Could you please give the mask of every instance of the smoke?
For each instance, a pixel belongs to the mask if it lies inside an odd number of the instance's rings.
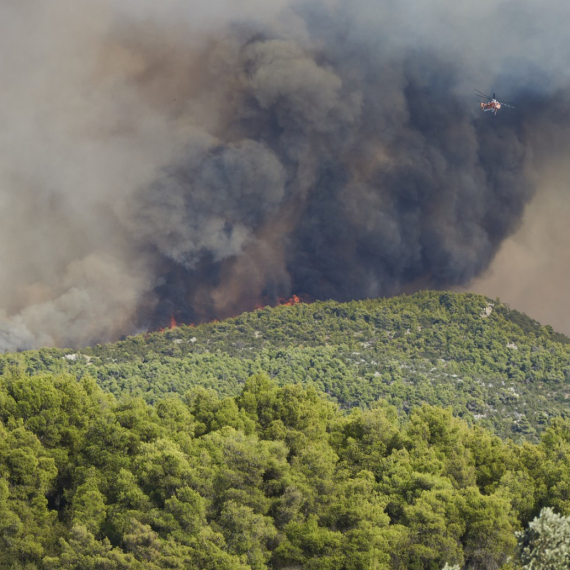
[[[570,174],[567,163],[558,156],[551,160],[546,159],[541,174],[539,191],[525,213],[523,222],[519,231],[504,242],[489,269],[469,286],[470,290],[495,298],[499,297],[513,307],[524,311],[542,323],[551,325],[558,330],[570,335],[570,313],[568,309],[568,284],[570,280],[570,227],[568,223],[570,216],[570,194],[567,187]],[[557,148],[567,149],[568,141]]]
[[[570,105],[560,94],[569,81],[564,27],[566,4],[542,12],[531,2],[478,2],[476,6],[448,2],[358,2],[270,0],[196,2],[129,0],[52,1],[24,0],[0,5],[0,70],[3,80],[0,102],[0,351],[55,345],[79,346],[166,324],[172,315],[185,323],[223,317],[293,294],[344,300],[468,284],[487,269],[504,241],[517,230],[549,164],[569,148],[564,126]],[[471,93],[474,86],[521,102],[516,112],[505,108],[495,118],[481,113]]]

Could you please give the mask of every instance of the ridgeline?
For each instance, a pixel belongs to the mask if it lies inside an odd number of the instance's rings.
[[[261,309],[223,322],[205,324],[194,327],[181,326],[167,331],[133,336],[117,343],[76,350],[44,349],[0,356],[0,375],[15,367],[29,375],[45,372],[68,372],[79,379],[91,375],[102,389],[118,396],[140,396],[150,404],[170,394],[182,395],[189,389],[199,386],[214,390],[220,397],[238,395],[249,377],[263,371],[280,386],[299,383],[322,391],[342,408],[368,407],[381,397],[405,415],[422,403],[452,408],[455,415],[488,428],[505,439],[535,441],[552,417],[565,416],[570,392],[570,339],[497,301],[476,295],[433,292],[423,292],[410,296],[344,303],[324,302]]]

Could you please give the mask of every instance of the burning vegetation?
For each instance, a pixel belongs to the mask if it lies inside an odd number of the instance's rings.
[[[0,42],[7,56],[1,69],[7,86],[0,95],[2,212],[0,222],[5,247],[0,250],[0,351],[51,345],[83,345],[175,324],[209,322],[289,299],[359,299],[466,284],[488,267],[505,238],[516,230],[535,189],[533,176],[549,140],[556,142],[556,154],[564,154],[567,140],[559,128],[569,105],[554,87],[532,95],[532,114],[523,107],[487,122],[460,95],[467,79],[489,65],[488,58],[472,57],[473,46],[450,59],[444,44],[454,26],[441,30],[432,9],[426,17],[426,35],[410,34],[411,8],[404,3],[385,6],[380,19],[364,0],[348,5],[326,1],[225,3],[214,15],[206,5],[191,12],[174,0],[169,9],[142,0],[134,10],[126,0],[111,4],[87,0],[71,16],[67,0],[31,1],[0,9],[6,28]],[[446,22],[461,15],[446,5]],[[28,17],[37,13],[31,38]],[[542,55],[533,49],[528,55],[538,61]],[[517,88],[511,94],[524,102]]]

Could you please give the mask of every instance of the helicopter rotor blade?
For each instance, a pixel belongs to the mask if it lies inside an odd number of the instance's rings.
[[[475,90],[479,95],[484,97],[488,99],[492,99],[491,97],[476,89]]]

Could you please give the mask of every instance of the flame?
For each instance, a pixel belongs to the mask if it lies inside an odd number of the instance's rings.
[[[276,300],[275,306],[292,306],[301,303],[309,303],[308,297],[304,296],[293,295],[289,298],[280,297]],[[263,302],[255,304],[254,310],[262,309],[268,306],[272,306],[272,303],[264,299]]]
[[[260,302],[254,305],[254,310],[260,310],[270,306],[293,306],[302,303],[310,303],[308,296],[300,295],[293,295],[289,298],[281,297],[272,303],[268,299],[264,299]],[[186,324],[178,322],[174,314],[170,316],[170,321],[168,326],[158,328],[157,331],[161,333],[178,327],[182,325],[193,327],[197,326],[193,323]],[[219,323],[218,319],[209,320],[208,323]]]
[[[179,326],[174,315],[171,315],[169,325],[165,327],[160,327],[157,332],[163,332],[166,330],[171,330],[178,327]]]
[[[294,295],[288,299],[283,298],[279,298],[278,301],[278,305],[283,306],[292,306],[304,302],[299,296],[295,295]]]

